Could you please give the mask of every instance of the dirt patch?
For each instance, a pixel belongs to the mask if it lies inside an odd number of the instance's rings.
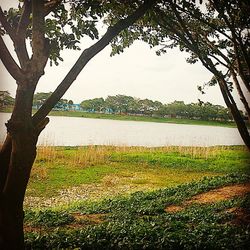
[[[105,221],[105,216],[106,218],[107,214],[87,214],[76,213],[72,214],[72,215],[78,223],[79,222],[80,222],[84,224],[84,222],[86,222],[90,224],[99,224]]]
[[[75,220],[71,223],[64,226],[67,228],[74,229],[78,228],[82,228],[86,226],[91,225],[99,224],[105,221],[105,216],[106,218],[107,214],[89,214],[73,213],[72,215],[74,218]],[[48,231],[52,230],[51,229],[43,227],[44,226],[37,227],[29,225],[24,225],[24,231],[27,232],[41,232],[45,230]]]
[[[24,225],[24,232],[28,233],[33,232],[34,232],[38,233],[42,231],[42,227],[36,227],[28,225]]]
[[[166,206],[165,211],[171,213],[175,213],[180,211],[184,209],[184,206],[181,206],[171,205],[167,207]]]
[[[250,225],[250,211],[249,209],[234,207],[227,210],[226,211],[226,212],[234,214],[234,216],[235,218],[229,223],[240,226],[243,225]]]
[[[205,193],[200,194],[195,196],[190,200],[186,202],[186,204],[199,203],[199,204],[208,203],[218,202],[224,200],[230,199],[236,196],[243,196],[248,193],[250,192],[250,183],[246,183],[244,184],[240,184],[222,187],[222,188],[215,189]]]
[[[87,214],[89,215],[79,213],[76,213],[72,214],[75,219],[75,221],[67,226],[67,228],[75,229],[78,228],[82,228],[86,226],[99,224],[105,221],[105,214]]]
[[[193,196],[189,201],[183,202],[183,204],[179,206],[171,205],[166,207],[164,211],[172,213],[178,212],[184,209],[185,209],[186,206],[197,203],[199,204],[203,204],[217,202],[233,198],[237,196],[243,196],[250,192],[250,183],[247,183],[243,184],[239,184],[227,186],[209,191],[204,193]]]

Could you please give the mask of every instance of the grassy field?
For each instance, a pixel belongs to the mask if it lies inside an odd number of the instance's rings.
[[[247,249],[250,238],[249,200],[250,178],[250,154],[243,146],[223,147],[171,147],[155,148],[133,147],[91,146],[87,147],[38,147],[38,155],[31,176],[27,192],[25,207],[25,239],[26,249]],[[210,196],[205,198],[199,195]]]
[[[172,186],[200,179],[205,176],[213,176],[236,172],[247,172],[250,164],[250,156],[243,146],[227,147],[170,147],[154,148],[132,147],[95,146],[81,147],[51,147],[47,146],[38,148],[38,155],[32,171],[30,181],[27,192],[27,196],[32,196],[48,198],[59,195],[62,188],[66,190],[76,186],[84,185],[85,189],[90,190],[89,196],[95,198],[95,184],[98,191],[98,198],[107,195],[107,190],[110,190],[110,194],[128,193],[140,190],[150,190]]]

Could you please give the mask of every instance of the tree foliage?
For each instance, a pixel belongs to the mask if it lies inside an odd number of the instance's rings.
[[[168,0],[161,4],[153,7],[141,21],[135,24],[133,29],[129,35],[124,32],[114,39],[112,45],[113,49],[113,53],[120,53],[135,40],[142,40],[149,44],[151,48],[156,46],[158,55],[166,53],[170,49],[178,47],[182,51],[188,52],[190,56],[186,59],[188,63],[193,64],[200,61],[204,67],[213,74],[213,77],[206,85],[197,87],[203,94],[205,86],[211,86],[218,84],[225,102],[236,122],[240,133],[246,145],[250,148],[250,138],[249,133],[234,99],[232,90],[236,89],[239,98],[242,102],[250,121],[250,110],[247,98],[247,92],[249,95],[250,87],[250,39],[249,26],[250,20],[249,16],[250,6],[247,0],[213,1],[205,2],[201,5],[193,1],[180,1]]]

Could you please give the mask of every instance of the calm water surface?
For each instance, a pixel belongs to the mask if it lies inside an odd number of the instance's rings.
[[[37,144],[42,145],[74,146],[79,145],[104,145],[147,146],[166,146],[170,145],[191,146],[202,146],[225,145],[243,145],[243,142],[236,128],[230,128],[210,126],[187,125],[160,123],[146,122],[122,121],[84,118],[52,116],[54,117],[50,117],[50,122],[42,133]],[[0,143],[4,140],[6,130],[4,123],[10,118],[10,114],[4,113],[0,113]]]

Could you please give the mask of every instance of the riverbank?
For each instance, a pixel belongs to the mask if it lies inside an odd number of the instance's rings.
[[[195,125],[216,126],[225,127],[229,127],[233,128],[237,126],[234,122],[218,121],[214,121],[192,120],[190,119],[172,118],[155,117],[145,116],[128,115],[122,114],[123,115],[117,114],[113,114],[95,113],[91,113],[79,111],[56,111],[54,110],[49,113],[50,116],[55,116],[76,117],[88,118],[97,119],[108,119],[113,120],[134,121],[153,122],[162,123],[183,124]],[[12,112],[11,107],[7,109],[1,110],[1,112],[6,113],[10,113]],[[37,112],[34,109],[33,112]]]
[[[243,146],[217,147],[168,147],[154,148],[132,147],[96,146],[86,147],[38,147],[38,155],[32,171],[25,202],[25,242],[27,249],[55,249],[62,248],[73,249],[77,248],[90,249],[228,249],[247,249],[250,233],[249,229],[250,183],[249,169],[250,161],[250,154]]]
[[[119,114],[110,114],[96,113],[92,113],[73,111],[51,111],[49,115],[56,116],[78,117],[97,119],[108,119],[113,120],[134,121],[152,122],[163,123],[183,124],[196,125],[216,126],[229,127],[236,127],[236,124],[233,122],[211,121],[195,120],[176,118],[169,118],[157,117],[143,116]]]

